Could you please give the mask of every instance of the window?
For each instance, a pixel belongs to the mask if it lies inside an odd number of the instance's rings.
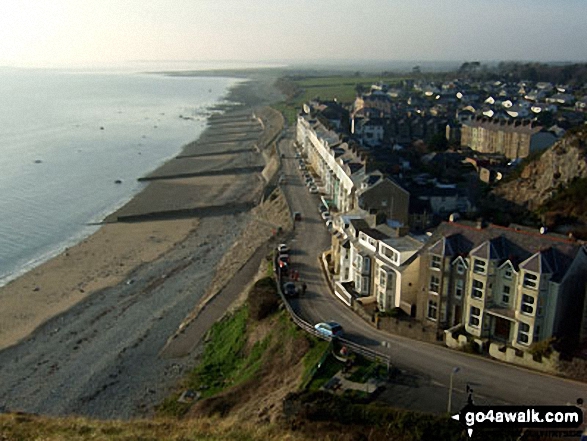
[[[439,293],[440,281],[439,277],[432,275],[430,279],[430,285],[429,287],[430,291],[434,292],[435,293]]]
[[[380,249],[382,254],[388,258],[393,262],[395,263],[399,263],[399,253],[396,252],[384,246],[381,246]]]
[[[481,274],[485,274],[486,270],[486,262],[482,260],[476,259],[474,259],[473,271],[476,273]]]
[[[505,268],[504,273],[504,278],[511,280],[513,276],[512,268],[509,265]]]
[[[456,280],[455,289],[455,297],[457,298],[461,298],[464,290],[464,282],[462,279],[458,279]]]
[[[537,275],[529,273],[526,272],[524,275],[523,286],[527,288],[534,289],[538,288],[537,287],[537,279],[538,279]]]
[[[464,264],[460,261],[459,261],[456,266],[457,273],[460,275],[464,274],[465,270],[465,268]]]
[[[383,270],[381,270],[380,273],[380,279],[379,283],[381,287],[385,287],[386,286],[387,276],[386,272]]]
[[[437,316],[438,306],[437,302],[429,299],[427,316],[429,319],[436,320]]]
[[[364,265],[363,270],[366,272],[370,271],[370,269],[371,259],[368,257],[364,257]]]
[[[363,277],[362,280],[362,292],[365,294],[369,294],[370,288],[370,281],[369,277]]]
[[[527,344],[529,343],[529,339],[530,325],[520,322],[519,327],[518,338],[518,342],[523,344]]]
[[[479,327],[480,321],[480,316],[481,312],[479,308],[472,306],[470,309],[469,325],[475,327]]]
[[[524,294],[522,296],[521,311],[528,314],[533,314],[534,310],[534,306],[535,301],[534,297]]]
[[[473,280],[472,286],[472,290],[471,295],[473,298],[480,299],[483,297],[483,286],[484,288],[483,282],[482,282],[478,280]]]
[[[510,286],[506,285],[503,286],[502,297],[502,302],[506,304],[509,304],[510,298],[510,290],[511,290]]]
[[[442,258],[441,257],[436,255],[432,255],[431,260],[431,265],[430,263],[431,268],[438,269],[442,268],[441,267]]]

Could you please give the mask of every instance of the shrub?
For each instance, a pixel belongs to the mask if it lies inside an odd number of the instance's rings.
[[[279,303],[275,283],[271,277],[266,277],[256,282],[249,295],[249,315],[252,320],[260,321],[277,310]]]

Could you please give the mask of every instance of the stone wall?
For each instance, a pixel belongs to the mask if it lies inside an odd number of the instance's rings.
[[[417,320],[402,320],[391,317],[379,317],[377,327],[383,331],[421,341],[436,343],[440,341],[437,337],[436,328],[423,326],[421,322]]]
[[[543,357],[535,359],[533,355],[526,351],[520,351],[510,347],[506,347],[502,345],[491,343],[489,346],[489,355],[494,358],[503,361],[513,364],[553,374],[557,374],[559,371],[559,357],[555,351],[548,357]]]

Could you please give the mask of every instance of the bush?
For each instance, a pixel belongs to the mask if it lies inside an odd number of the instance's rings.
[[[256,282],[249,295],[248,301],[249,303],[249,315],[252,320],[259,321],[270,315],[277,310],[279,303],[275,283],[272,277],[266,277]]]

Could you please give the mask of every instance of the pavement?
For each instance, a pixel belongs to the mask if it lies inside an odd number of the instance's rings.
[[[292,212],[301,212],[304,220],[296,222],[295,235],[289,244],[292,251],[292,268],[300,272],[300,282],[307,282],[308,288],[305,297],[292,300],[292,307],[302,318],[311,323],[332,320],[339,322],[345,330],[345,337],[354,342],[390,355],[394,366],[400,370],[400,374],[386,392],[392,396],[399,407],[441,413],[447,411],[450,378],[454,368],[459,367],[458,373],[454,374],[452,407],[453,411],[459,410],[467,401],[467,384],[473,389],[473,396],[475,404],[556,405],[575,404],[578,398],[587,399],[587,384],[538,373],[489,359],[449,349],[443,346],[418,341],[382,332],[363,320],[333,295],[326,282],[319,265],[318,256],[330,247],[330,235],[319,215],[318,208],[320,201],[319,195],[311,195],[303,182],[295,155],[292,128],[279,144],[279,152],[285,154],[282,163],[287,184],[281,185]]]

